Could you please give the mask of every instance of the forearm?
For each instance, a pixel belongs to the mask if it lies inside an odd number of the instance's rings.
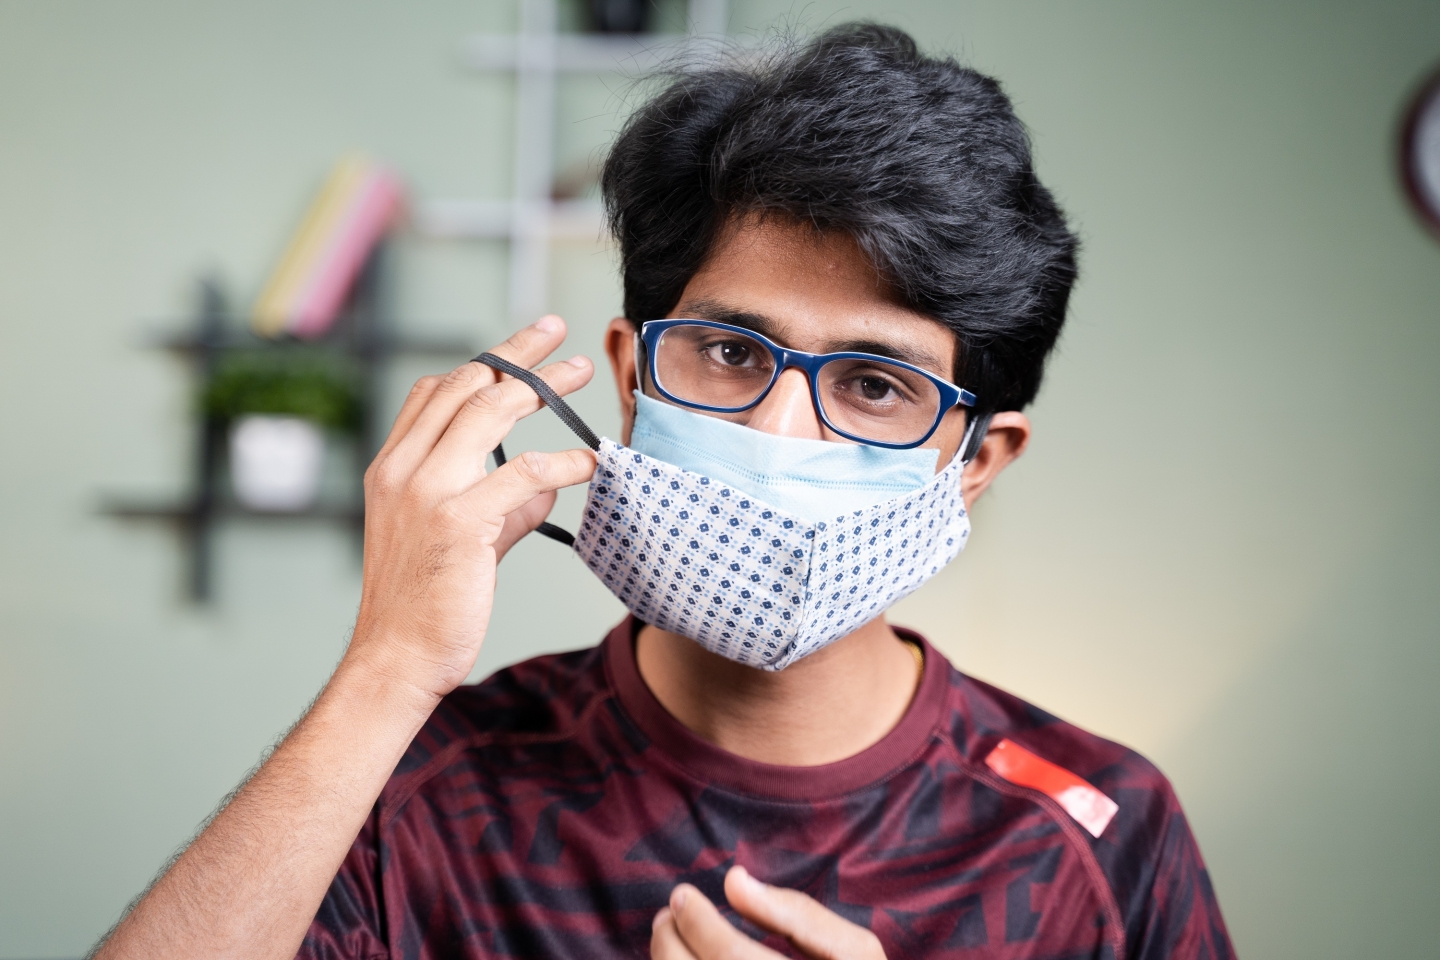
[[[341,665],[311,709],[260,769],[147,894],[96,954],[97,958],[293,958],[335,874],[398,761],[437,700],[369,665],[346,661]]]

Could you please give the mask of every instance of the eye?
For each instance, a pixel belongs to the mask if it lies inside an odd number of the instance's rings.
[[[847,378],[836,382],[835,386],[838,391],[849,396],[852,403],[861,403],[877,413],[880,408],[893,409],[908,402],[910,398],[903,386],[887,375],[873,371],[856,371]]]
[[[891,396],[894,392],[893,384],[883,378],[872,376],[859,377],[857,385],[860,393],[866,400],[873,402],[879,402],[889,399],[899,399]]]
[[[740,341],[726,341],[713,343],[706,347],[705,352],[711,360],[731,367],[748,365],[753,361],[754,351],[750,345]]]

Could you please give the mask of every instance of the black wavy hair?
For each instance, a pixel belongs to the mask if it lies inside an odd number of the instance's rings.
[[[776,215],[851,235],[904,304],[950,327],[960,342],[956,381],[979,396],[979,412],[1021,409],[1036,397],[1047,356],[1057,341],[1076,274],[1077,240],[1052,196],[1034,174],[1028,134],[996,81],[948,58],[923,56],[908,33],[873,23],[851,23],[761,57],[736,58],[671,73],[667,86],[628,119],[604,164],[601,184],[609,225],[620,244],[626,317],[636,323],[668,315],[727,224],[745,214]]]

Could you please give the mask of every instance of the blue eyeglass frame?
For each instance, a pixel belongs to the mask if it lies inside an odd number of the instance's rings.
[[[753,408],[766,397],[784,370],[793,367],[804,371],[810,385],[813,406],[825,426],[841,436],[862,444],[891,449],[909,449],[920,446],[931,437],[946,414],[957,406],[974,407],[978,399],[974,394],[914,365],[891,358],[860,352],[843,352],[816,354],[781,347],[753,330],[716,321],[679,318],[647,321],[642,324],[640,335],[646,349],[646,363],[652,383],[666,399],[686,407],[718,413],[734,413]],[[818,389],[818,371],[825,363],[845,359],[869,360],[910,370],[929,380],[939,391],[940,401],[935,419],[928,430],[916,441],[904,443],[887,443],[855,435],[837,427],[826,414]],[[770,382],[750,403],[735,407],[712,406],[682,399],[668,392],[659,379],[656,368],[657,344],[665,331],[679,326],[702,326],[735,333],[759,342],[770,350],[775,366]]]

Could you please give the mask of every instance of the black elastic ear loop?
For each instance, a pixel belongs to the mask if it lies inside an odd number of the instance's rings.
[[[978,453],[984,440],[994,413],[986,413],[977,417],[965,448],[961,453],[961,461],[968,464]]]
[[[548,407],[593,450],[599,450],[600,440],[584,422],[552,388],[534,373],[486,351],[473,360],[490,367],[523,382],[533,390]],[[573,548],[575,539],[573,535],[561,528],[548,522],[542,522],[534,531]],[[497,443],[492,453],[498,469],[508,461],[501,444]]]

